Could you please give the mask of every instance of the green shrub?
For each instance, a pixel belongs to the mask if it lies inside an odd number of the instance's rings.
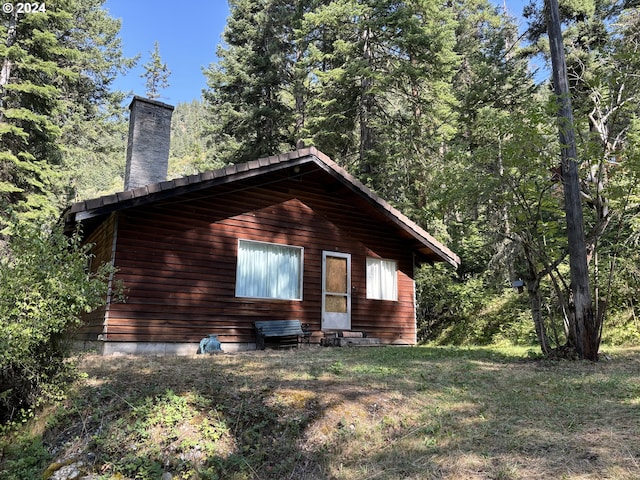
[[[30,480],[38,478],[42,478],[42,473],[51,457],[49,453],[38,436],[33,436],[25,432],[22,432],[9,438],[3,438],[0,442],[0,449],[3,454],[2,462],[0,462],[0,477],[4,480]]]
[[[603,328],[603,336],[602,340],[604,344],[621,346],[630,345],[636,345],[640,344],[640,323],[635,315],[634,308],[628,308],[610,312],[607,316]]]
[[[418,322],[418,341],[445,345],[486,345],[498,343],[504,343],[516,345],[533,345],[537,340],[526,293],[520,295],[509,289],[491,287],[482,275],[471,275],[461,278],[454,271],[444,266],[436,265],[419,270],[416,283],[416,291]]]
[[[13,226],[0,258],[0,423],[4,425],[18,419],[41,401],[51,400],[59,397],[71,371],[65,359],[69,346],[69,330],[79,324],[79,316],[96,308],[104,301],[110,268],[103,267],[93,274],[89,274],[90,246],[81,244],[79,233],[66,236],[59,224],[51,228],[22,222]]]

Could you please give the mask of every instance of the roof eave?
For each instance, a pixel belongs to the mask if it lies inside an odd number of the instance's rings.
[[[187,193],[193,193],[214,186],[225,184],[252,177],[258,172],[261,174],[274,172],[310,162],[312,158],[308,155],[293,155],[287,158],[286,164],[279,156],[267,157],[243,164],[233,165],[217,170],[206,171],[201,174],[178,178],[174,180],[144,186],[129,191],[121,192],[71,204],[64,214],[65,224],[69,224],[107,215],[112,212],[150,203]]]
[[[153,184],[127,191],[75,203],[64,214],[65,225],[70,226],[76,223],[106,215],[119,210],[143,205],[187,193],[191,193],[211,187],[249,178],[259,174],[275,172],[311,162],[361,197],[398,228],[405,232],[419,244],[418,251],[430,260],[434,256],[456,268],[460,265],[460,258],[445,246],[436,240],[432,236],[341,167],[326,155],[314,147],[309,147],[283,154],[262,158],[242,164],[228,166],[224,168],[160,183]]]
[[[384,215],[392,221],[395,225],[411,235],[416,240],[443,261],[451,265],[456,269],[460,264],[460,258],[453,252],[434,238],[427,232],[374,192],[358,180],[323,153],[312,147],[311,154],[315,157],[317,165],[332,176],[336,177],[336,173],[344,185],[367,200]]]

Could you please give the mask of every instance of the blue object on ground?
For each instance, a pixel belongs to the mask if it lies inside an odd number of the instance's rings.
[[[213,334],[209,334],[208,337],[203,338],[200,342],[200,346],[198,352],[199,353],[215,353],[222,352],[221,345],[220,341],[218,340],[217,335]]]

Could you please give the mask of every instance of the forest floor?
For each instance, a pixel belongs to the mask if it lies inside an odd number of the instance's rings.
[[[523,349],[404,347],[344,348],[304,347],[296,350],[252,352],[188,357],[113,357],[85,356],[78,359],[80,370],[86,373],[60,405],[46,408],[11,438],[3,438],[0,477],[7,479],[35,478],[136,479],[496,479],[640,479],[640,348],[608,349],[599,363],[542,360]]]

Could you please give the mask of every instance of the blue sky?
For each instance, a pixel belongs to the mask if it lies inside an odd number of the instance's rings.
[[[139,76],[144,70],[142,65],[148,61],[155,42],[158,41],[161,56],[171,72],[169,79],[170,86],[160,92],[162,96],[159,100],[173,105],[199,98],[207,83],[201,69],[210,65],[216,58],[215,54],[228,16],[227,0],[171,0],[107,0],[105,5],[112,17],[122,20],[121,37],[125,56],[131,57],[141,54],[138,66],[116,81],[115,88],[143,96],[145,92],[145,80]]]
[[[200,98],[202,90],[207,85],[202,70],[216,60],[216,49],[221,40],[221,36],[229,13],[227,0],[107,0],[105,6],[113,17],[122,21],[121,33],[124,55],[131,57],[142,54],[137,67],[115,81],[115,88],[143,96],[145,92],[144,79],[139,76],[144,71],[142,65],[148,61],[155,42],[159,42],[161,56],[171,72],[169,79],[170,86],[161,91],[161,101],[174,105]],[[507,0],[506,4],[512,16],[520,16],[523,7],[529,0]],[[493,0],[496,4],[501,5],[503,0]]]

